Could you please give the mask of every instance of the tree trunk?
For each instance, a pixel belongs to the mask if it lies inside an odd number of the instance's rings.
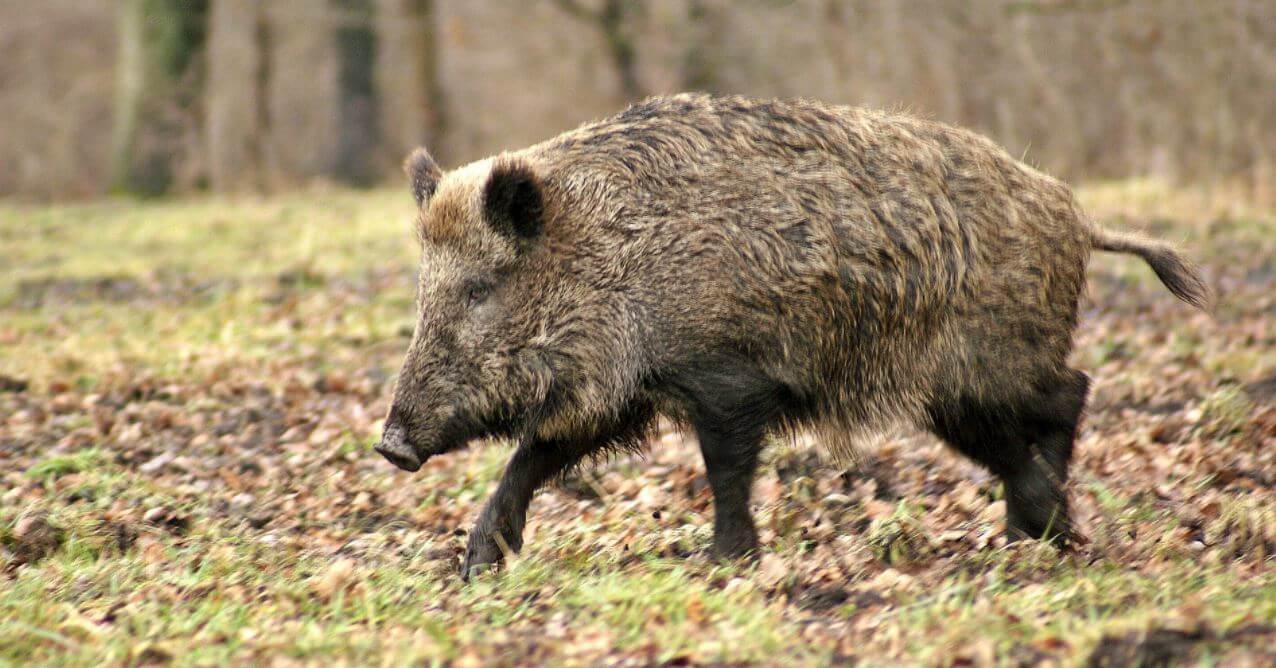
[[[380,95],[384,151],[387,161],[398,164],[414,147],[425,146],[442,163],[445,159],[442,144],[445,130],[444,97],[439,75],[438,26],[435,0],[378,0],[378,59],[377,70]]]
[[[618,76],[621,94],[626,102],[634,102],[646,96],[645,89],[639,79],[637,54],[633,39],[634,21],[647,10],[643,0],[602,0],[601,6],[596,9],[590,9],[576,0],[557,0],[558,7],[579,20],[591,23],[599,30],[604,40],[606,49]]]
[[[269,160],[270,174],[281,185],[294,185],[318,178],[328,179],[333,174],[337,156],[339,106],[337,48],[334,31],[345,13],[339,12],[331,3],[314,0],[264,0],[263,5],[268,21],[269,52],[262,82],[266,84],[263,127],[268,127],[263,155]]]
[[[207,0],[124,0],[120,17],[120,48],[117,69],[116,96],[112,157],[112,185],[114,191],[145,195],[161,194],[171,186],[183,143],[183,128],[198,111],[208,10]]]
[[[645,96],[644,89],[638,78],[636,52],[629,24],[632,17],[641,7],[630,0],[606,0],[599,16],[600,25],[608,46],[611,57],[619,75],[622,92],[628,102],[636,101]]]
[[[262,186],[264,173],[263,152],[268,115],[264,113],[269,60],[268,47],[269,35],[261,0],[213,0],[210,19],[208,79],[206,92],[207,124],[206,134],[209,177],[212,188],[217,191],[240,190]]]
[[[375,78],[375,65],[377,58],[377,40],[373,22],[375,12],[371,0],[333,0],[339,16],[335,35],[338,64],[338,135],[336,160],[333,171],[335,178],[352,185],[367,186],[375,183],[379,175],[376,152],[380,136],[378,100]]]
[[[683,55],[681,77],[683,90],[714,93],[719,92],[720,86],[718,71],[721,48],[721,18],[717,8],[709,8],[703,0],[688,0],[686,20],[689,35]]]

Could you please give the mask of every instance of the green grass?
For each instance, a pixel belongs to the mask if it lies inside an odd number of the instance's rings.
[[[413,318],[414,246],[407,193],[323,191],[276,197],[0,208],[0,374],[30,383],[23,392],[0,392],[0,664],[74,666],[272,662],[390,664],[735,662],[812,666],[850,655],[869,665],[976,663],[1012,664],[1036,656],[1072,666],[1120,637],[1166,627],[1198,633],[1185,661],[1263,660],[1274,637],[1276,525],[1270,399],[1246,394],[1246,384],[1276,373],[1270,306],[1276,275],[1262,272],[1276,254],[1276,219],[1247,209],[1168,206],[1195,198],[1151,183],[1108,184],[1082,193],[1095,216],[1114,227],[1149,219],[1156,234],[1181,240],[1228,292],[1214,320],[1181,308],[1136,259],[1096,255],[1075,361],[1097,379],[1090,414],[1080,440],[1071,494],[1087,543],[1068,555],[1035,543],[1003,545],[998,485],[927,440],[891,439],[869,473],[843,478],[831,463],[781,481],[776,468],[802,452],[776,451],[761,476],[756,511],[767,545],[761,564],[719,564],[706,556],[712,512],[694,444],[668,433],[645,460],[625,457],[590,469],[588,482],[546,492],[534,503],[525,551],[505,570],[463,585],[455,575],[463,535],[504,466],[508,447],[480,447],[433,460],[415,477],[393,471],[370,452]],[[37,556],[30,552],[33,517],[51,537]],[[1266,624],[1259,635],[1228,635]]]

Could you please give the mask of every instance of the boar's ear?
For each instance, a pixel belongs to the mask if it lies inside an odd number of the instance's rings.
[[[522,160],[497,160],[492,168],[483,192],[484,215],[487,222],[495,231],[515,240],[529,240],[539,233],[542,223],[543,212],[542,187],[539,179],[530,165]]]
[[[416,202],[419,207],[429,200],[433,194],[442,175],[441,170],[425,148],[416,148],[404,162],[404,170],[409,178],[411,191]]]

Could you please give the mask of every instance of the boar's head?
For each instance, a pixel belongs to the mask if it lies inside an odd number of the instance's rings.
[[[420,214],[418,225],[421,255],[417,301],[418,316],[377,451],[401,469],[416,471],[428,457],[459,448],[475,438],[513,436],[525,429],[534,429],[550,409],[552,389],[559,366],[570,365],[573,310],[590,301],[589,291],[564,273],[563,263],[547,242],[544,228],[554,209],[535,164],[525,156],[509,155],[483,160],[443,175],[426,151],[417,149],[405,164]]]

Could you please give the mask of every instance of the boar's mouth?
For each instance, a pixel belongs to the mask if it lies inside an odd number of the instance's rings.
[[[411,472],[419,470],[424,462],[424,458],[419,455],[415,447],[407,441],[404,429],[397,425],[386,425],[381,440],[374,449],[398,468]]]
[[[449,420],[440,431],[423,440],[418,430],[410,430],[392,416],[384,428],[382,439],[373,449],[398,468],[411,472],[418,471],[429,458],[460,449],[471,441],[484,435],[472,425],[460,420]],[[410,436],[411,431],[418,431]]]
[[[494,414],[476,415],[454,410],[440,422],[421,421],[407,403],[392,405],[383,430],[382,440],[373,448],[398,468],[411,472],[418,471],[430,457],[458,450],[474,440],[517,437],[521,441],[533,434],[543,418],[550,413],[557,404],[558,394],[552,391],[552,378],[548,363],[537,355],[531,358],[535,368],[547,377],[541,384],[542,388],[529,406],[521,409],[506,406],[492,410]]]
[[[405,471],[414,472],[420,469],[423,462],[414,452],[397,444],[387,444],[383,441],[375,447],[375,450],[397,467]]]

